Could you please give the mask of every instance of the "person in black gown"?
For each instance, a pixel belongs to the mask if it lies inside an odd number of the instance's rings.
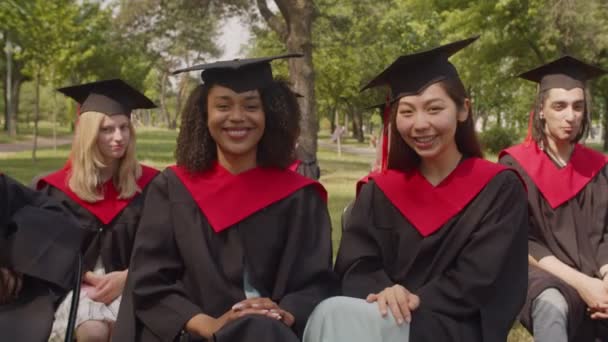
[[[135,233],[141,213],[146,186],[158,174],[157,170],[139,163],[136,157],[136,143],[135,130],[130,120],[133,109],[156,107],[152,101],[120,79],[112,79],[66,87],[58,90],[79,103],[79,114],[70,157],[64,168],[40,178],[36,185],[40,191],[57,200],[74,216],[86,234],[81,247],[84,261],[84,271],[82,289],[80,293],[75,335],[79,341],[109,341],[113,324],[117,316],[123,288],[126,280]],[[50,342],[62,341],[66,332],[72,293],[65,297],[56,311]]]
[[[304,342],[323,341],[505,341],[514,321],[524,302],[527,282],[527,206],[524,186],[517,173],[503,166],[484,160],[475,133],[469,98],[455,68],[448,60],[451,55],[473,42],[475,37],[422,52],[400,57],[365,87],[388,85],[391,91],[390,142],[387,170],[369,176],[370,180],[362,186],[345,226],[335,267],[342,280],[343,297],[331,298],[321,303],[312,314],[304,335]]]
[[[177,164],[168,168],[150,184],[132,256],[132,265],[124,300],[118,318],[114,341],[172,341],[178,339],[216,341],[298,341],[310,313],[319,302],[333,293],[334,274],[332,268],[331,228],[326,203],[326,192],[318,182],[287,169],[295,158],[294,147],[299,130],[300,112],[294,95],[285,82],[273,79],[270,62],[275,59],[297,57],[291,54],[277,57],[223,61],[189,68],[178,72],[203,69],[201,76],[204,83],[193,90],[184,112],[176,150]]]
[[[586,135],[591,123],[587,81],[607,72],[568,55],[524,73],[520,77],[538,83],[538,93],[535,110],[531,114],[531,125],[528,137],[523,143],[509,148],[501,153],[500,162],[518,170],[527,184],[530,213],[529,252],[530,256],[529,287],[526,304],[522,312],[522,322],[534,336],[535,341],[593,341],[597,338],[608,339],[608,238],[608,157],[578,143]]]
[[[21,341],[42,342],[48,339],[53,321],[54,311],[60,298],[71,288],[76,276],[78,252],[84,233],[69,213],[56,201],[23,185],[4,174],[0,174],[0,335],[3,341]]]

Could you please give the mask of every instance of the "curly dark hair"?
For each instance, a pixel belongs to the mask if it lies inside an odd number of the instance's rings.
[[[398,101],[396,101],[392,104],[390,122],[391,122],[390,137],[390,144],[387,167],[393,169],[404,171],[409,171],[418,167],[421,161],[419,155],[410,147],[405,143],[397,129],[396,120]],[[474,157],[483,158],[483,153],[475,131],[472,109],[470,106],[467,119],[463,122],[458,122],[455,134],[455,139],[458,150],[466,157]],[[437,82],[455,103],[459,111],[464,107],[465,99],[468,97],[464,86],[459,79],[448,79]]]
[[[295,144],[300,131],[300,124],[301,112],[296,97],[285,80],[275,80],[272,84],[260,90],[262,105],[265,116],[265,128],[262,137],[257,146],[257,166],[287,168],[295,159]],[[183,110],[180,131],[177,139],[176,156],[177,164],[184,167],[191,172],[198,172],[208,170],[217,159],[217,146],[210,133],[207,124],[208,117],[207,106],[208,93],[211,87],[203,84],[196,87],[191,93]]]

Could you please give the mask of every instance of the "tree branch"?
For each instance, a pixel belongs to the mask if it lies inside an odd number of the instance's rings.
[[[286,42],[288,34],[286,22],[282,20],[279,16],[274,14],[270,10],[267,5],[266,0],[256,0],[259,11],[262,16],[271,29],[277,33],[282,41]]]

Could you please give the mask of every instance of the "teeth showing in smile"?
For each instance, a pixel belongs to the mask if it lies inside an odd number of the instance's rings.
[[[422,137],[414,138],[415,141],[419,143],[427,143],[431,142],[434,138],[434,136],[430,136],[428,137]]]
[[[227,134],[231,137],[235,138],[239,138],[243,137],[247,134],[248,130],[249,129],[226,129]]]

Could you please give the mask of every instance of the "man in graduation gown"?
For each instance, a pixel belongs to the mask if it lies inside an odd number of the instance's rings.
[[[5,175],[0,174],[0,269],[3,273],[0,283],[0,309],[0,335],[3,341],[46,341],[49,336],[58,299],[71,288],[75,281],[79,247],[83,237],[82,231],[67,211],[57,202],[24,186]]]
[[[593,341],[597,337],[608,338],[605,320],[608,316],[608,253],[607,225],[608,215],[608,173],[606,156],[577,143],[585,135],[590,123],[588,103],[585,93],[587,80],[606,73],[599,68],[589,65],[570,56],[566,56],[524,73],[519,76],[539,84],[539,95],[535,110],[531,113],[529,134],[525,142],[507,149],[500,154],[500,162],[517,169],[527,183],[530,214],[529,250],[530,257],[529,288],[526,304],[522,312],[522,322],[534,335],[535,341]]]
[[[297,129],[289,103],[297,110],[293,95],[268,94],[288,89],[272,78],[270,60],[295,56],[286,56],[218,62],[185,70],[203,70],[202,78],[205,83],[194,90],[184,112],[177,151],[178,164],[163,171],[150,185],[134,247],[131,270],[113,341],[138,341],[211,340],[220,342],[239,341],[298,341],[310,313],[317,303],[332,293],[334,276],[331,266],[331,229],[326,203],[327,194],[319,183],[287,169],[291,159],[267,161],[269,165],[259,166],[255,160],[264,160],[269,155],[257,149],[264,143],[283,144],[289,148],[287,156],[292,155]],[[206,145],[216,156],[203,159],[208,168],[192,166],[190,160],[201,160],[208,150],[196,150],[202,143],[196,140],[210,128],[212,105],[207,105],[212,91],[221,91],[225,98],[213,99],[220,110],[242,125],[258,128],[244,119],[248,116],[234,112],[247,105],[237,101],[248,96],[253,97],[247,108],[265,117],[264,137],[254,143],[244,139],[232,145],[232,138],[222,136],[220,141],[209,141]],[[234,163],[252,155],[246,170],[236,171],[220,163],[220,156],[225,156],[232,146],[248,145],[245,152],[236,151],[230,155]],[[266,136],[276,136],[278,130],[290,137],[281,141],[264,141]],[[260,112],[254,91],[259,90],[264,114]],[[288,122],[277,127],[271,121],[270,110],[276,113],[273,120]]]

